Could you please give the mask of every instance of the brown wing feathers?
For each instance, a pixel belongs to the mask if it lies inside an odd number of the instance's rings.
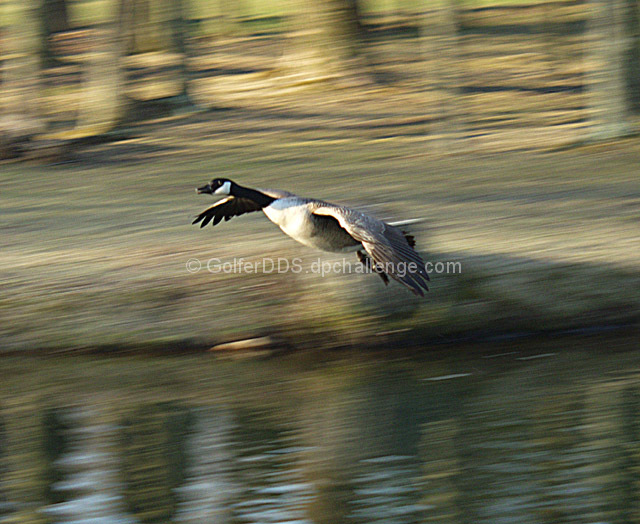
[[[416,294],[422,296],[428,288],[427,283],[430,279],[423,260],[413,248],[415,241],[412,236],[388,224],[353,210],[325,204],[315,210],[314,214],[334,216],[345,230],[355,239],[361,242],[364,248],[379,269],[407,287]],[[415,267],[408,267],[412,262]]]
[[[390,245],[383,242],[363,242],[363,246],[381,270],[386,272],[394,279],[408,287],[415,294],[422,296],[424,295],[424,290],[428,290],[427,281],[430,280],[425,268],[425,264],[417,253],[413,251],[403,237],[401,237],[407,249],[393,241]],[[413,268],[408,267],[412,262],[415,267]]]

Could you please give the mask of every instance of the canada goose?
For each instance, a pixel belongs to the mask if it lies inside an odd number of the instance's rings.
[[[390,277],[404,285],[417,295],[424,296],[424,290],[429,291],[426,282],[430,280],[423,260],[414,249],[415,242],[412,236],[387,223],[355,210],[315,199],[303,198],[288,192],[276,190],[259,190],[243,187],[226,178],[216,178],[210,183],[196,190],[198,194],[220,195],[225,197],[198,215],[192,223],[204,227],[210,222],[215,226],[220,222],[246,213],[260,210],[286,234],[302,244],[329,252],[343,252],[356,251],[359,261],[380,276],[386,285]]]

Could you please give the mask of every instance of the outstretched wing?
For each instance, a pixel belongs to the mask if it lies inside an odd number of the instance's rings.
[[[361,242],[364,248],[379,268],[394,279],[407,287],[416,295],[424,296],[424,291],[428,291],[427,283],[430,279],[425,267],[425,263],[419,255],[412,247],[401,231],[393,226],[372,217],[351,209],[323,203],[314,210],[313,214],[334,217],[345,230],[355,239]]]
[[[214,226],[223,220],[227,221],[235,216],[239,216],[245,213],[262,210],[261,206],[249,199],[230,196],[221,200],[198,215],[191,224],[200,223],[200,227],[205,227],[210,221]]]

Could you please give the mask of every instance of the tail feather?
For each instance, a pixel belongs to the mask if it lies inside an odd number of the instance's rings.
[[[403,230],[402,233],[404,236],[407,242],[411,248],[414,248],[416,244],[414,236]]]

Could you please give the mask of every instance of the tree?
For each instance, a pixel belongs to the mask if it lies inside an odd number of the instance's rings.
[[[286,73],[301,76],[303,81],[331,78],[340,81],[370,81],[370,70],[364,54],[366,32],[361,21],[360,7],[357,0],[328,0],[313,2],[299,0],[296,4],[296,12],[292,17],[294,33],[289,40],[289,47],[282,60],[281,67]]]
[[[180,83],[180,90],[178,94],[172,98],[172,102],[176,108],[182,109],[196,107],[190,95],[191,74],[188,65],[190,55],[190,48],[187,41],[188,25],[185,15],[185,6],[183,0],[167,0],[170,14],[169,20],[171,31],[171,40],[173,50],[179,54],[179,64],[176,73]]]
[[[458,33],[459,6],[457,0],[438,0],[430,4],[429,13],[420,15],[420,38],[423,55],[425,91],[433,108],[432,117],[432,124],[429,131],[432,136],[433,152],[442,153],[459,152],[461,145],[459,139],[464,131],[461,105],[463,96],[460,90],[460,40]]]
[[[43,43],[43,35],[39,21],[40,3],[36,0],[28,0],[24,2],[13,2],[15,20],[7,26],[7,38],[6,59],[2,61],[2,86],[4,106],[0,120],[0,158],[19,156],[24,145],[34,136],[44,131],[45,124],[40,103],[42,82],[41,62]]]
[[[130,22],[127,26],[126,44],[125,48],[128,53],[132,54],[156,51],[162,46],[157,37],[157,33],[154,29],[154,24],[152,18],[152,8],[150,0],[132,0],[129,4],[129,12],[125,15],[129,17]]]
[[[135,41],[135,33],[143,27],[135,18],[136,14],[146,18],[147,14],[144,9],[134,9],[134,4],[140,4],[142,0],[113,0],[111,4],[112,12],[94,29],[91,47],[85,59],[84,78],[75,130],[71,133],[63,133],[62,136],[72,139],[80,139],[92,136],[103,135],[121,127],[123,123],[134,121],[138,118],[137,111],[143,109],[163,113],[195,107],[189,95],[190,78],[187,62],[186,24],[183,14],[182,0],[167,0],[166,7],[167,26],[170,31],[169,40],[173,51],[179,54],[179,64],[175,73],[179,82],[179,90],[174,96],[157,100],[134,100],[127,95],[127,78],[124,60],[128,42]]]
[[[635,0],[626,0],[626,10],[624,22],[626,31],[629,39],[629,46],[625,53],[623,66],[625,73],[625,78],[629,102],[631,111],[635,113],[640,113],[640,11],[640,7]]]
[[[144,114],[155,113],[162,114],[178,112],[187,112],[199,109],[191,95],[192,74],[189,64],[192,57],[192,49],[189,43],[189,26],[186,13],[186,6],[184,0],[166,0],[152,4],[157,10],[152,26],[148,10],[132,8],[131,5],[142,5],[147,0],[122,0],[129,4],[129,8],[120,11],[120,31],[126,33],[126,42],[142,42],[138,37],[138,31],[144,30],[147,34],[158,36],[159,45],[156,50],[162,52],[166,60],[171,62],[171,68],[173,75],[170,84],[177,87],[172,94],[149,98],[137,99],[130,107],[131,111],[142,110]],[[147,21],[146,25],[138,18],[140,15]],[[132,52],[136,49],[129,47]]]
[[[638,16],[635,0],[589,0],[591,15],[587,30],[588,64],[587,71],[588,110],[592,124],[588,139],[594,141],[625,136],[634,132],[629,120],[633,107],[633,102],[638,103],[637,87],[639,82],[638,43]]]
[[[46,64],[50,64],[55,63],[55,57],[51,49],[51,37],[56,33],[70,30],[70,28],[67,5],[67,0],[42,0],[40,17],[39,18],[42,24],[43,38],[44,45],[42,49],[43,59]]]
[[[127,118],[129,101],[125,94],[126,78],[122,62],[124,51],[124,40],[123,35],[127,34],[130,23],[129,17],[131,0],[112,0],[111,5],[111,13],[107,13],[107,19],[94,28],[90,49],[85,55],[85,62],[83,83],[75,129],[70,138],[80,138],[104,134],[114,129]]]

